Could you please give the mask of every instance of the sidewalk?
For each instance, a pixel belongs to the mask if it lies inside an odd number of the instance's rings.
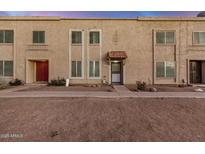
[[[107,98],[205,98],[205,93],[189,92],[135,92],[127,93],[109,92],[77,92],[71,91],[67,92],[55,91],[50,92],[52,91],[47,92],[43,91],[40,91],[36,92],[0,92],[0,98],[10,98],[29,97],[88,97]]]
[[[32,97],[43,97],[41,98],[50,97],[87,97],[106,98],[205,98],[205,92],[135,92],[129,91],[126,87],[118,85],[113,87],[116,89],[116,92],[103,92],[97,91],[93,92],[83,91],[18,91],[24,89],[29,88],[29,84],[25,86],[21,86],[13,88],[2,90],[0,92],[0,98],[18,98],[23,97],[27,98]]]

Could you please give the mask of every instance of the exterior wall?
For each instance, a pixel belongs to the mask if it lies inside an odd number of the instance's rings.
[[[138,81],[142,80],[150,84],[178,84],[185,80],[185,82],[189,82],[189,68],[188,64],[189,60],[205,60],[205,46],[197,46],[192,44],[192,32],[197,31],[205,31],[205,20],[197,20],[191,18],[186,20],[152,20],[148,18],[147,20],[127,19],[92,19],[94,20],[86,19],[78,19],[43,18],[41,20],[35,17],[30,19],[25,16],[25,20],[21,19],[17,20],[7,20],[0,19],[0,29],[10,29],[14,30],[14,44],[0,44],[0,60],[10,60],[14,59],[14,74],[13,78],[18,78],[29,83],[35,80],[35,73],[30,70],[35,70],[34,64],[30,61],[35,60],[49,60],[49,80],[59,77],[70,78],[72,83],[100,83],[104,77],[108,83],[110,79],[110,66],[106,59],[107,52],[112,51],[126,51],[128,56],[123,67],[124,69],[124,84],[134,84]],[[176,77],[167,79],[163,78],[156,78],[156,72],[155,65],[157,61],[176,61]],[[155,42],[155,35],[157,30],[171,30],[175,31],[176,40],[176,44],[170,45],[157,45]],[[73,60],[82,60],[83,72],[82,78],[71,78],[71,61]],[[89,76],[89,60],[100,60],[100,77],[91,79]],[[45,44],[42,45],[32,44],[32,31],[37,30],[45,31]],[[71,45],[71,30],[81,30],[83,33],[83,43],[80,45]],[[98,45],[89,45],[89,32],[93,30],[100,31],[101,43]],[[0,81],[4,80],[9,81],[12,77],[0,77]]]

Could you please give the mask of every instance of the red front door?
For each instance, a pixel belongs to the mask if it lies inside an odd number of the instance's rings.
[[[44,62],[40,61],[37,61],[36,64],[36,81],[48,81],[48,61],[42,61]]]

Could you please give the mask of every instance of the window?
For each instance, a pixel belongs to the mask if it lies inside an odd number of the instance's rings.
[[[0,61],[0,76],[13,76],[13,61]]]
[[[89,36],[90,42],[89,40],[90,44],[99,44],[100,42],[100,33],[96,31],[93,31],[88,34],[90,34]]]
[[[13,30],[0,30],[0,43],[13,43]]]
[[[0,61],[0,76],[3,76],[3,61]]]
[[[165,77],[165,71],[164,62],[157,62],[156,65],[156,73],[157,77]]]
[[[193,44],[205,44],[205,32],[193,32]]]
[[[72,44],[78,44],[82,43],[82,32],[80,31],[72,31]]]
[[[33,43],[45,43],[45,32],[43,31],[33,31]]]
[[[171,62],[165,61],[167,62],[157,62],[156,65],[156,76],[159,77],[175,77],[175,62]]]
[[[166,32],[160,31],[161,32],[156,32],[156,43],[159,44],[171,44],[175,43],[175,32],[171,32],[171,31]]]
[[[99,61],[90,61],[89,64],[89,77],[99,77]]]
[[[81,77],[82,75],[81,71],[82,73],[81,69],[82,70],[81,68],[82,66],[81,65],[81,61],[72,61],[72,77]]]

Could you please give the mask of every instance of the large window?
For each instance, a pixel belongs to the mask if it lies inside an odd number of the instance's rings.
[[[72,44],[78,44],[82,43],[82,32],[80,31],[72,31]]]
[[[90,44],[99,44],[100,42],[100,32],[96,31],[91,31],[89,34],[89,40]]]
[[[14,40],[13,35],[13,30],[0,30],[0,43],[13,43],[13,38]]]
[[[13,76],[13,61],[0,61],[0,76]]]
[[[205,44],[205,32],[193,32],[193,44]]]
[[[175,32],[169,31],[165,32],[167,31],[160,31],[156,32],[156,43],[159,44],[174,44],[175,42]]]
[[[99,61],[90,61],[89,64],[89,77],[99,77]]]
[[[81,61],[72,61],[72,77],[81,77],[82,75],[82,68]]]
[[[167,62],[157,62],[156,65],[156,76],[159,77],[169,77],[167,78],[171,77],[175,77],[175,62],[165,61]]]
[[[45,43],[45,31],[33,31],[33,43]]]

